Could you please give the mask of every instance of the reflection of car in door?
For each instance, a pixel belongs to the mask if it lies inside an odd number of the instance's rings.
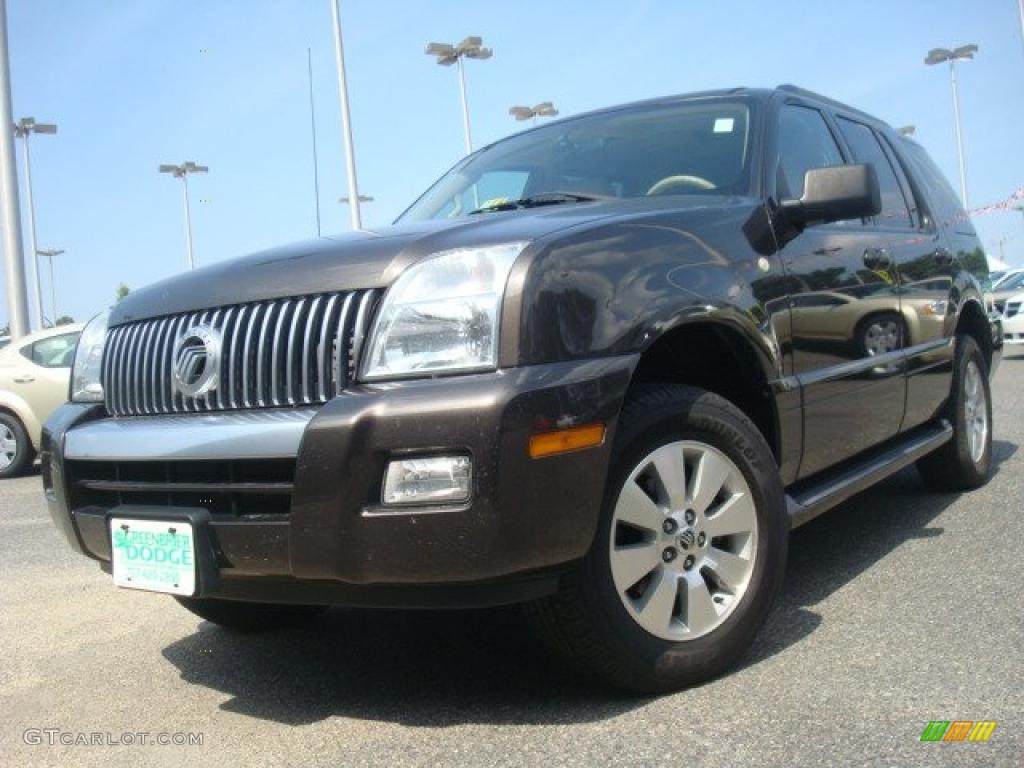
[[[65,325],[26,336],[10,344],[0,352],[0,478],[17,475],[31,465],[39,446],[42,422],[58,407],[67,401],[70,370],[82,325]]]
[[[951,278],[938,278],[894,287],[886,285],[859,286],[839,291],[809,292],[795,296],[791,303],[793,336],[807,345],[851,344],[850,353],[859,356],[876,356],[899,349],[901,343],[910,346],[921,340],[936,338],[941,334],[948,302],[932,298],[930,293],[939,290],[949,294]]]

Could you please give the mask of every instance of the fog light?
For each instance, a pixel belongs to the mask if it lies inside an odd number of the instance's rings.
[[[385,505],[437,504],[467,501],[470,497],[471,461],[468,456],[434,456],[393,461],[388,464],[383,491],[383,501]]]

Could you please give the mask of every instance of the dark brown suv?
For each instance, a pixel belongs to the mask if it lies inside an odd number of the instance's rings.
[[[297,621],[324,605],[467,606],[519,603],[569,661],[624,688],[657,692],[706,679],[733,663],[757,633],[782,582],[789,530],[912,462],[931,486],[962,490],[984,484],[990,470],[992,423],[988,381],[1002,349],[1000,326],[988,307],[986,255],[958,200],[922,148],[867,114],[788,85],[771,91],[740,89],[660,99],[565,119],[501,140],[467,157],[427,191],[392,227],[303,243],[185,274],[133,294],[87,327],[77,352],[70,400],[46,425],[43,477],[54,519],[76,549],[99,561],[118,585],[168,592],[197,614],[232,629],[257,629]]]

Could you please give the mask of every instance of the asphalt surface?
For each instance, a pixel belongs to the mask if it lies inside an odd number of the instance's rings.
[[[964,496],[926,492],[911,468],[794,533],[787,579],[780,601],[748,657],[730,675],[695,689],[659,698],[622,697],[568,675],[538,647],[514,610],[422,614],[333,610],[303,630],[256,637],[235,637],[188,614],[168,597],[116,589],[94,563],[71,553],[50,522],[42,500],[38,475],[0,484],[0,763],[11,765],[276,765],[371,766],[522,765],[1021,765],[1024,748],[1024,604],[1021,595],[1024,485],[1024,354],[1008,355],[994,382],[996,475],[986,488]],[[117,745],[68,746],[24,743],[26,728],[51,728],[118,739],[125,733],[202,733],[203,746]],[[929,720],[998,720],[988,743],[920,743],[919,738]]]

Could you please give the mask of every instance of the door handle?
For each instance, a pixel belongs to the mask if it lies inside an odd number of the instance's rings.
[[[874,270],[890,268],[893,264],[893,260],[889,252],[886,248],[881,247],[877,248],[869,248],[864,251],[863,258],[864,264],[870,269]]]
[[[947,266],[953,263],[954,256],[948,249],[940,247],[934,251],[932,255],[935,262],[942,266]]]
[[[30,375],[25,374],[14,377],[13,381],[17,383],[30,383],[35,381],[34,377]]]

